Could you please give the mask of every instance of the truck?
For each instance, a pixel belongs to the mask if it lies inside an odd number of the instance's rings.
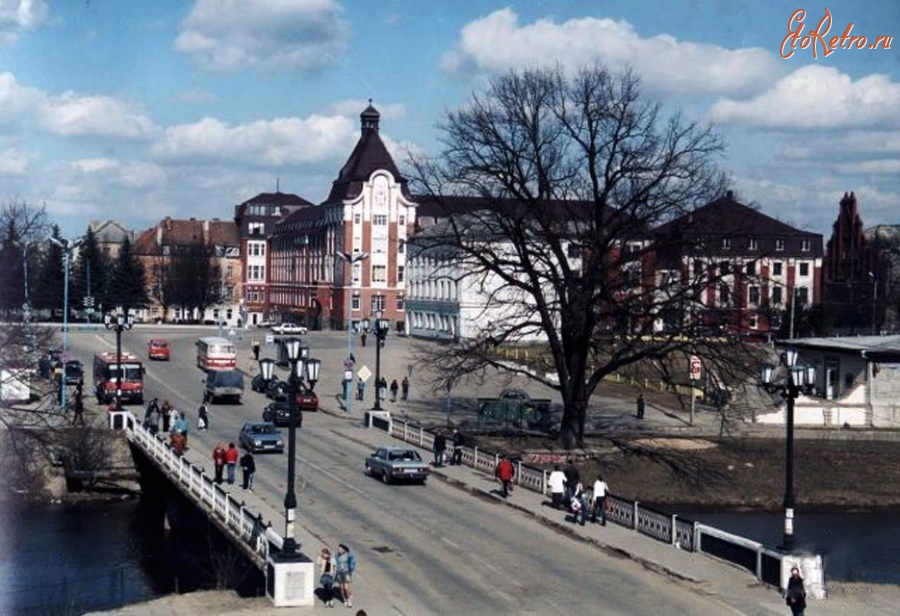
[[[145,371],[143,364],[137,356],[127,353],[123,353],[119,356],[114,352],[103,352],[95,355],[93,362],[93,384],[98,403],[103,404],[111,404],[116,398],[118,380],[121,375],[121,399],[123,403],[128,402],[142,404],[144,399],[144,388],[143,379]]]
[[[222,399],[228,399],[240,404],[242,396],[244,392],[244,382],[243,373],[238,370],[208,370],[204,382],[204,389],[203,398],[204,402],[209,402],[213,403]]]

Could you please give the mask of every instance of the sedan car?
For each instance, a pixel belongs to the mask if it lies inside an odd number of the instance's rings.
[[[262,393],[266,393],[268,387],[269,381],[264,379],[261,373],[257,373],[251,380],[251,389],[256,392]]]
[[[64,369],[65,381],[65,385],[76,385],[83,382],[84,374],[84,370],[82,362],[79,360],[70,360],[66,362]]]
[[[393,481],[410,480],[425,483],[430,471],[428,464],[424,462],[418,452],[412,449],[397,447],[382,447],[365,459],[365,469],[367,474],[381,479],[386,484]]]
[[[272,332],[276,334],[293,334],[300,335],[308,333],[308,328],[302,325],[291,323],[282,323],[273,327],[272,328]]]
[[[288,383],[277,378],[273,378],[266,383],[265,395],[269,398],[276,401],[283,401],[288,399],[288,390],[289,386]]]
[[[272,423],[277,426],[289,426],[290,422],[290,405],[288,401],[277,401],[271,403],[265,407],[262,413],[262,417],[263,421]],[[302,409],[297,408],[297,414],[296,427],[301,429],[303,420]]]
[[[244,424],[240,431],[239,440],[239,446],[255,453],[264,451],[271,452],[284,452],[284,442],[281,431],[271,422],[249,422]]]
[[[170,350],[169,343],[163,339],[150,339],[148,346],[148,357],[152,360],[161,360],[166,361],[170,360]]]

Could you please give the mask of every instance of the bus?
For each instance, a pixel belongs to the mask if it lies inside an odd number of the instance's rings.
[[[95,355],[93,363],[93,381],[98,403],[103,404],[109,404],[116,398],[117,385],[121,384],[121,398],[123,402],[143,403],[144,397],[143,379],[144,375],[144,368],[139,358],[131,354],[123,352],[120,357],[114,352],[103,352]]]
[[[196,344],[197,350],[197,366],[204,371],[215,370],[232,370],[236,368],[236,350],[234,344],[225,338],[215,337],[204,337],[197,340]]]

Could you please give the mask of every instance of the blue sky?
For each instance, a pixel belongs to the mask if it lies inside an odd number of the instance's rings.
[[[728,144],[723,166],[740,198],[787,222],[828,235],[844,191],[856,191],[865,224],[900,224],[900,38],[887,49],[836,49],[828,56],[799,48],[786,60],[779,55],[792,12],[805,8],[804,34],[816,28],[827,6],[833,18],[829,39],[853,23],[852,35],[900,36],[900,1],[794,3],[729,0],[492,2],[488,1],[215,0],[132,2],[117,0],[0,0],[0,202],[43,203],[68,236],[82,234],[90,219],[115,219],[140,231],[164,217],[230,218],[235,204],[276,186],[316,202],[322,200],[358,137],[358,115],[370,97],[382,113],[382,134],[400,163],[405,149],[435,153],[441,114],[460,105],[491,76],[514,68],[551,63],[570,69],[599,60],[614,69],[629,65],[641,75],[647,97],[716,127]]]

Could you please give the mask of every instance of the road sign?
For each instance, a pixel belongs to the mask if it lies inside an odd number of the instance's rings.
[[[358,379],[364,382],[368,380],[372,375],[371,371],[364,365],[357,373]]]
[[[694,355],[690,356],[690,380],[700,380],[702,373],[702,364],[700,358]]]

